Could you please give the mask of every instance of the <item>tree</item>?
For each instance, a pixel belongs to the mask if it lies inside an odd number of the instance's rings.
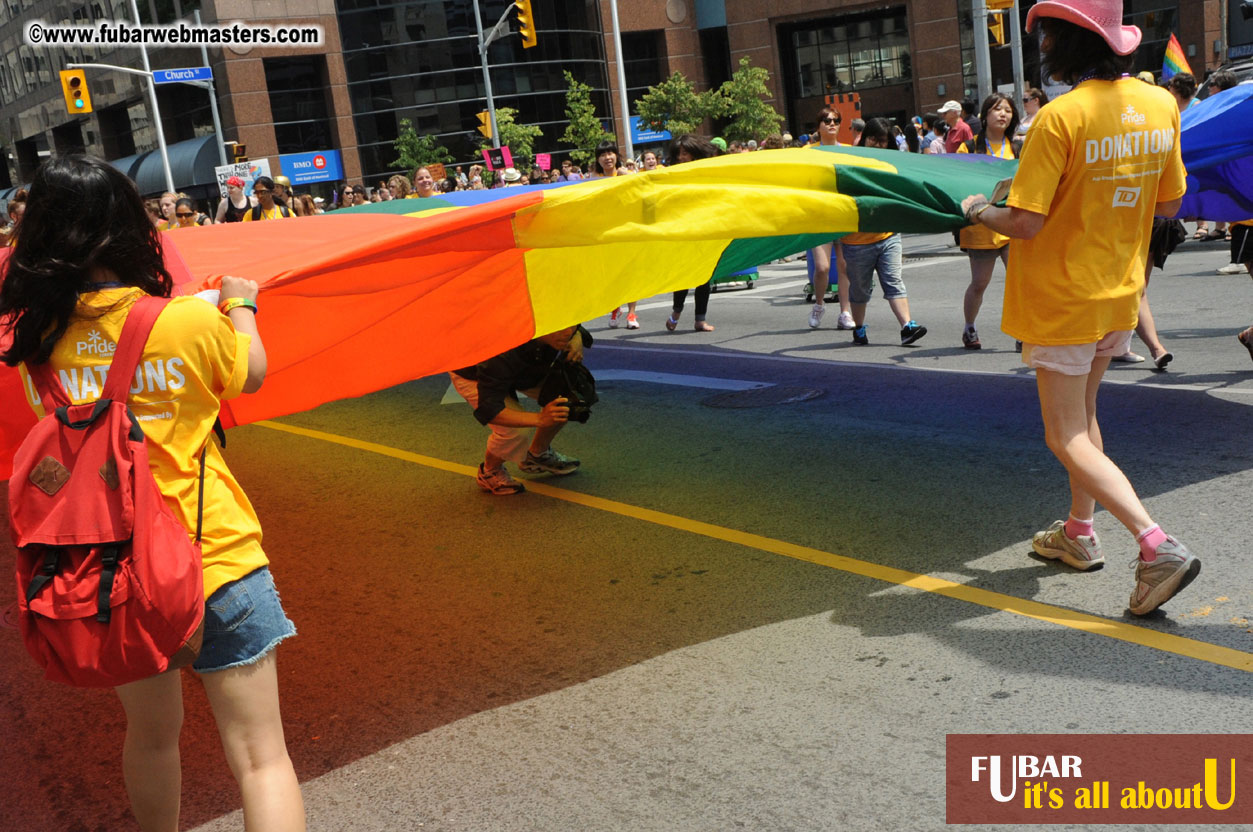
[[[528,166],[534,153],[534,143],[542,134],[542,129],[536,125],[516,124],[515,119],[518,111],[513,108],[496,108],[496,120],[501,146],[508,146],[515,161],[515,167],[519,167],[518,162],[522,162],[522,167]],[[484,137],[479,140],[480,147],[489,148],[493,146],[492,139]]]
[[[454,161],[452,154],[444,147],[437,144],[434,136],[428,135],[419,136],[409,119],[405,118],[400,120],[400,132],[392,144],[399,157],[391,164],[410,172],[421,166],[437,163],[449,164]]]
[[[576,148],[569,155],[577,164],[590,164],[595,158],[595,149],[603,141],[615,141],[614,134],[606,132],[595,112],[595,108],[591,100],[591,87],[576,80],[569,71],[562,71],[568,87],[565,113],[569,124],[559,140]]]
[[[730,120],[723,132],[727,139],[745,141],[752,139],[759,140],[770,134],[779,132],[784,119],[764,99],[771,96],[767,83],[770,76],[765,68],[752,66],[749,57],[741,57],[738,69],[733,73],[732,78],[721,86],[719,93],[724,103],[724,114]]]
[[[635,104],[642,124],[655,131],[669,131],[674,135],[697,132],[707,116],[716,116],[722,111],[723,103],[716,90],[697,94],[689,81],[680,72],[674,72],[668,79],[654,86]]]

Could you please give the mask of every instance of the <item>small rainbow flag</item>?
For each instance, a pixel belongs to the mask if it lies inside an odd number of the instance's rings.
[[[1163,81],[1168,80],[1176,74],[1181,73],[1193,74],[1188,63],[1181,45],[1174,34],[1172,34],[1167,45],[1164,56],[1161,77]]]

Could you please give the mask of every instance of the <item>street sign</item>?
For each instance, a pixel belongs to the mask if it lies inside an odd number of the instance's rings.
[[[193,67],[195,68],[153,70],[153,84],[159,84],[178,83],[192,81],[212,81],[212,69],[208,67]]]
[[[632,133],[632,145],[668,141],[672,138],[670,131],[655,131],[643,125],[640,116],[631,116],[630,125]]]
[[[324,150],[297,154],[280,155],[280,170],[290,178],[293,186],[317,182],[335,182],[344,178],[340,150]]]

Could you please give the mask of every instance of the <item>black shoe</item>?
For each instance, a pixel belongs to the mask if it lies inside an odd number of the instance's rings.
[[[901,346],[912,344],[927,334],[927,329],[911,319],[901,330]]]
[[[856,345],[868,345],[869,343],[866,325],[862,325],[853,329],[853,337],[852,342]]]

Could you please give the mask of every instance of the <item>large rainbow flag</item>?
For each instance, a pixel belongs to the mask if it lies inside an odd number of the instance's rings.
[[[1193,74],[1177,36],[1172,33],[1169,39],[1164,55],[1161,77],[1163,81],[1168,80],[1176,74],[1181,73]]]
[[[691,286],[858,231],[937,232],[962,227],[960,201],[970,193],[990,193],[998,179],[1011,175],[1017,163],[970,155],[945,157],[843,147],[828,150],[790,149],[726,156],[629,176],[557,186],[500,189],[375,204],[310,218],[181,229],[162,235],[182,294],[213,286],[222,273],[249,278],[262,284],[260,328],[266,344],[269,370],[264,388],[224,406],[223,421],[229,426],[306,410],[328,401],[357,396],[480,361],[542,334],[598,317],[620,303]],[[0,367],[0,479],[9,475],[12,452],[33,422],[16,370]]]

